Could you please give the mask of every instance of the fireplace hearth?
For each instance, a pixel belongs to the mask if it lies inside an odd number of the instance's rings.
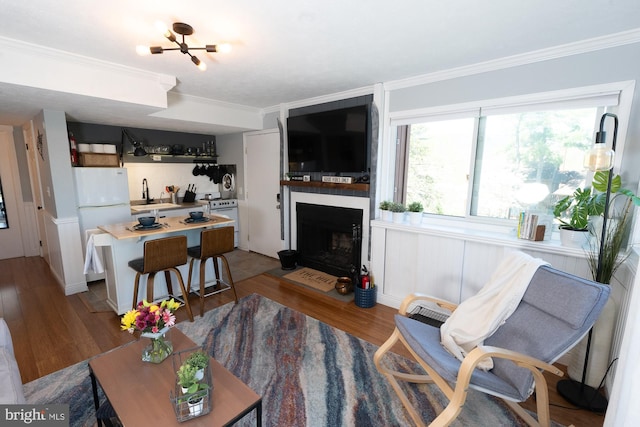
[[[362,231],[363,210],[359,209],[303,203],[296,203],[298,264],[337,276],[350,276],[352,267],[359,271],[361,263]]]

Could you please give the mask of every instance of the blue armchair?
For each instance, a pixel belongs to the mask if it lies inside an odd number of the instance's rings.
[[[582,339],[596,321],[609,296],[610,287],[565,273],[546,265],[538,268],[531,280],[517,308],[502,326],[479,346],[468,353],[462,362],[455,357],[442,346],[439,328],[417,321],[406,316],[411,306],[421,301],[430,301],[452,311],[457,305],[422,295],[409,295],[403,302],[395,319],[396,327],[390,338],[379,348],[374,357],[375,366],[389,381],[413,420],[419,427],[425,424],[402,390],[399,380],[417,383],[435,383],[449,399],[449,405],[428,425],[435,426],[447,426],[458,416],[466,400],[468,387],[500,398],[531,426],[550,426],[547,383],[541,371],[548,371],[562,377],[563,373],[552,364]],[[384,365],[384,355],[399,341],[404,345],[427,373],[410,374],[396,371]],[[526,400],[536,390],[537,420],[517,404]],[[493,368],[489,370],[476,369],[477,364],[488,357],[493,358]]]

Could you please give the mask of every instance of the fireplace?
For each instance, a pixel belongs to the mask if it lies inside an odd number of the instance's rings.
[[[361,264],[362,232],[363,210],[359,209],[303,203],[296,203],[297,231],[297,249],[299,253],[298,264],[337,276],[350,276],[351,267],[355,267],[359,271]]]

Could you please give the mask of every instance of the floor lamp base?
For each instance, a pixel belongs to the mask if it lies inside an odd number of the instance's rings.
[[[594,388],[580,382],[569,379],[559,380],[556,387],[559,394],[570,403],[583,409],[598,413],[604,413],[606,410],[608,402],[606,398],[599,393],[599,391]]]

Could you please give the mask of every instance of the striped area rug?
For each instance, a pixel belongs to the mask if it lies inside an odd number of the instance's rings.
[[[399,400],[388,383],[376,370],[373,361],[376,346],[256,294],[240,299],[237,305],[231,303],[210,311],[194,322],[182,322],[176,326],[195,342],[202,345],[223,365],[263,397],[263,425],[283,427],[304,426],[408,426],[412,424]],[[96,422],[87,364],[87,360],[28,383],[24,386],[27,402],[35,404],[70,403],[70,426],[92,426]],[[525,426],[523,422],[499,401],[471,390],[466,404],[454,426]],[[408,385],[407,393],[416,407],[422,408],[422,416],[427,424],[447,404],[444,396],[431,385]],[[401,369],[416,369],[415,363],[393,354],[390,361]],[[255,410],[237,424],[241,426],[255,426]]]

